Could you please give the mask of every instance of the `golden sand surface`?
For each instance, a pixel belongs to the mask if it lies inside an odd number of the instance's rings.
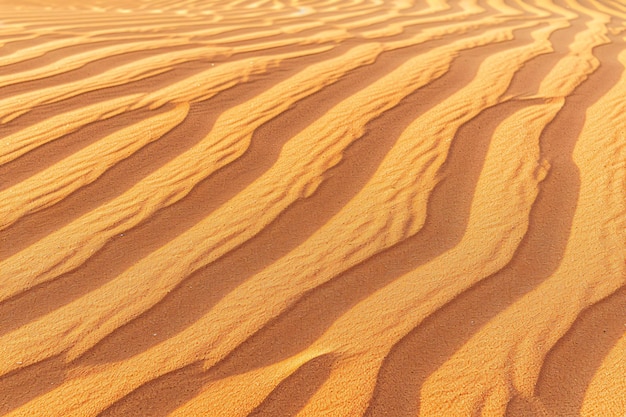
[[[3,0],[0,4],[0,415],[29,417],[144,416],[392,416],[557,416],[624,417],[626,406],[626,2],[619,0]]]

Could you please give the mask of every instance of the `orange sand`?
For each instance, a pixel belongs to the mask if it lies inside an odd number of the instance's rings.
[[[0,3],[0,414],[10,416],[520,416],[625,416],[626,407],[626,4],[619,0],[5,0]]]

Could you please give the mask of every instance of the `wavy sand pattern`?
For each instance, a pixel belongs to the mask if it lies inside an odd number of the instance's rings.
[[[626,5],[617,0],[89,0],[6,0],[0,8],[0,415],[14,416],[626,416]]]

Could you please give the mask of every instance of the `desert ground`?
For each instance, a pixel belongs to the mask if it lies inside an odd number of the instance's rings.
[[[618,0],[3,0],[0,4],[0,414],[13,417],[230,416],[391,416],[555,416],[624,417],[626,408],[626,2]]]

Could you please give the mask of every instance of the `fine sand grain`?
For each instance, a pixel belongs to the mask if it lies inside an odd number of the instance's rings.
[[[626,4],[619,0],[5,0],[0,3],[0,415],[29,417],[144,416],[393,416],[557,416],[624,417],[626,407]]]

